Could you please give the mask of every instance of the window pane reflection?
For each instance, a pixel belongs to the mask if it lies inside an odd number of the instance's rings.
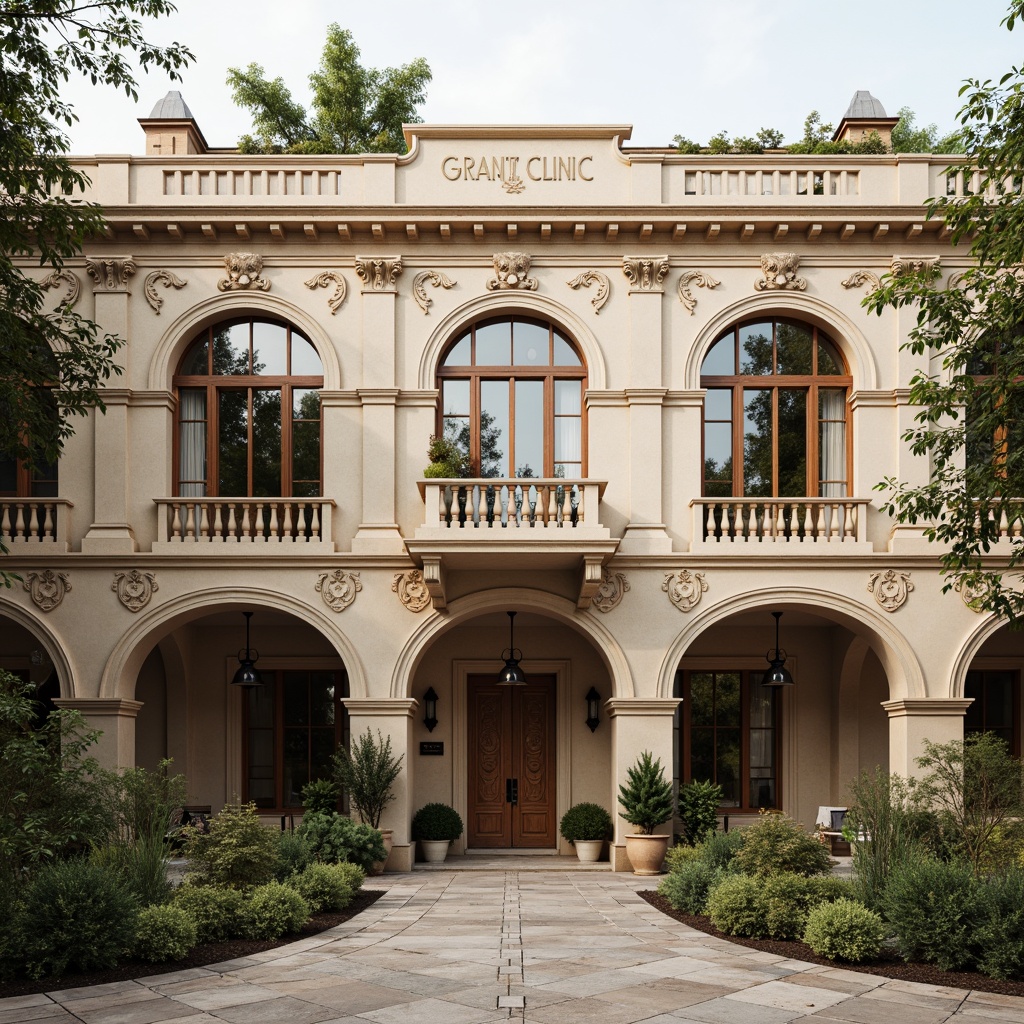
[[[509,428],[509,385],[507,381],[482,381],[481,386],[480,440],[480,476],[486,478],[509,476],[507,459]]]

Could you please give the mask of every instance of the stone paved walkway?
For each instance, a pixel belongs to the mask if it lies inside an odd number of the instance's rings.
[[[389,875],[372,882],[389,887],[385,896],[353,920],[318,936],[241,960],[123,983],[0,1000],[0,1024],[83,1021],[87,1024],[219,1024],[317,1024],[483,1024],[509,1020],[551,1024],[679,1024],[680,1020],[721,1024],[779,1024],[796,1021],[920,1024],[1024,1022],[1024,999],[902,982],[776,957],[707,936],[661,915],[635,894],[653,881],[622,874],[551,871],[435,872]]]

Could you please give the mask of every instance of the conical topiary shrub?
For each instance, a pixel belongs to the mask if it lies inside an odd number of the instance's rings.
[[[627,771],[627,784],[619,787],[619,801],[625,820],[638,828],[640,834],[651,835],[656,827],[670,820],[675,810],[671,783],[665,778],[660,759],[654,759],[651,752],[645,750]]]

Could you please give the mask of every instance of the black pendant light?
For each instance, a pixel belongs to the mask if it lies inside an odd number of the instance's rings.
[[[791,673],[785,668],[786,652],[779,645],[779,621],[783,612],[776,611],[771,613],[775,619],[776,631],[775,648],[766,653],[766,658],[769,663],[769,668],[762,681],[762,685],[769,687],[781,687],[795,684]]]
[[[510,686],[526,685],[527,681],[524,673],[519,665],[519,661],[522,657],[522,652],[514,646],[514,623],[515,611],[508,611],[510,622],[510,646],[502,653],[505,663],[497,679],[497,685]]]
[[[263,681],[260,673],[254,666],[259,657],[258,652],[250,648],[250,622],[253,612],[246,610],[243,614],[246,620],[246,646],[244,652],[240,650],[238,654],[239,666],[232,680],[232,684],[245,688],[250,688],[262,685]]]

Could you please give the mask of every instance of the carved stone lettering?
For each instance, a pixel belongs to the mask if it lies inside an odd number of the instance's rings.
[[[584,287],[589,289],[592,284],[597,284],[597,290],[590,302],[594,308],[595,316],[599,314],[601,309],[609,299],[610,293],[610,279],[603,273],[598,271],[590,270],[583,272],[568,282],[569,287],[575,290]]]
[[[762,278],[755,281],[755,289],[760,290],[790,290],[805,291],[807,286],[806,279],[798,276],[800,258],[796,253],[786,252],[764,253],[761,257]]]
[[[539,284],[537,279],[529,277],[531,265],[531,257],[524,252],[507,251],[494,254],[493,259],[493,266],[496,277],[487,282],[487,290],[505,290],[512,289],[536,291]]]
[[[29,594],[33,603],[43,611],[47,612],[58,606],[64,598],[65,594],[71,590],[69,573],[50,570],[45,570],[39,573],[33,572],[28,574],[23,584],[24,588]]]
[[[670,268],[668,257],[666,255],[650,257],[632,256],[623,256],[623,271],[630,284],[630,291],[663,291],[663,282]]]
[[[339,613],[343,611],[353,603],[357,593],[363,589],[359,573],[337,569],[332,572],[323,572],[319,574],[314,588],[320,593],[325,604],[334,611]]]
[[[227,277],[218,281],[217,286],[220,291],[252,290],[269,291],[272,282],[262,277],[263,261],[261,255],[250,252],[233,252],[224,256],[224,264],[227,271]]]
[[[149,603],[153,594],[159,587],[154,573],[135,570],[115,572],[111,589],[116,592],[119,600],[129,611],[136,613]]]
[[[433,300],[429,297],[425,289],[425,285],[428,281],[435,288],[439,287],[449,290],[458,283],[443,273],[428,270],[417,273],[413,280],[413,297],[417,304],[423,311],[425,315],[429,315],[429,307],[433,304]]]
[[[620,572],[614,572],[606,568],[602,572],[602,581],[592,602],[593,607],[599,612],[606,613],[615,608],[621,601],[625,593],[630,590],[630,585],[624,574]]]
[[[340,273],[333,271],[325,271],[311,278],[305,282],[305,286],[311,290],[319,288],[334,288],[334,292],[327,300],[331,315],[335,315],[347,297],[347,287],[345,279]]]
[[[702,271],[696,270],[691,270],[682,272],[678,284],[678,293],[680,301],[692,316],[694,312],[697,301],[689,287],[691,283],[695,286],[702,287],[712,290],[717,287],[721,282]]]
[[[187,285],[187,281],[181,279],[169,271],[161,269],[154,271],[147,275],[144,281],[144,293],[146,300],[156,314],[160,316],[160,310],[165,300],[156,292],[156,284],[163,284],[165,288],[172,288],[179,290]]]
[[[703,593],[707,591],[709,586],[705,579],[704,573],[690,571],[683,569],[675,573],[666,573],[662,586],[662,590],[667,593],[670,601],[682,612],[687,612],[693,609],[701,600]]]
[[[423,610],[430,602],[430,594],[421,572],[415,568],[395,575],[393,581],[391,589],[397,594],[402,604],[411,612],[417,613]]]
[[[894,612],[906,603],[910,591],[914,590],[914,585],[910,580],[910,573],[890,569],[885,571],[877,571],[870,574],[867,590],[871,591],[879,605],[888,612]]]
[[[86,270],[95,282],[93,292],[128,292],[128,279],[137,272],[137,267],[133,259],[127,255],[116,257],[86,257]]]
[[[381,256],[377,257],[357,256],[355,260],[355,266],[356,274],[363,283],[362,291],[397,292],[397,281],[404,269],[401,256]]]

